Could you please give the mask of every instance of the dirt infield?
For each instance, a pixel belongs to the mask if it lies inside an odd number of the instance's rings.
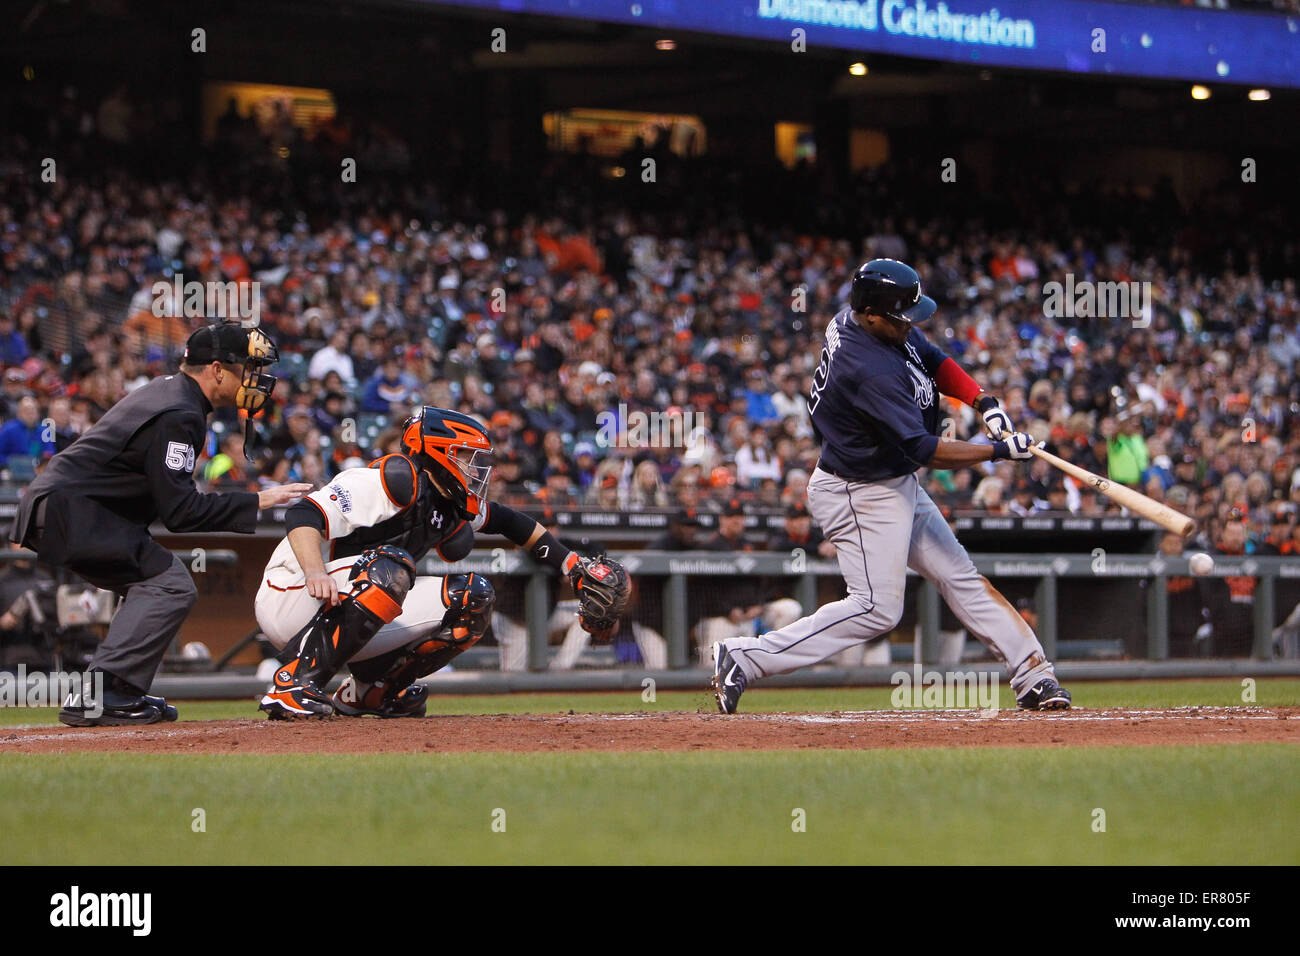
[[[1300,708],[1188,707],[1162,710],[1075,710],[1056,714],[1001,711],[984,718],[974,711],[851,711],[816,714],[743,714],[729,717],[702,713],[436,716],[422,720],[331,719],[302,722],[275,722],[262,719],[187,722],[136,728],[37,728],[0,730],[0,753],[49,753],[91,751],[150,753],[367,753],[438,752],[729,751],[811,749],[893,749],[931,747],[1172,745],[1259,742],[1300,742]]]

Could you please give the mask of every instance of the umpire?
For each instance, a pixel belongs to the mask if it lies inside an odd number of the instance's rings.
[[[146,693],[167,650],[196,600],[197,590],[184,564],[150,536],[149,525],[159,519],[171,532],[255,531],[258,510],[289,503],[311,488],[305,484],[280,485],[257,493],[201,494],[195,487],[193,472],[197,451],[204,443],[208,415],[217,407],[238,407],[251,416],[267,403],[276,379],[263,371],[279,358],[275,346],[263,332],[228,322],[200,328],[189,337],[179,373],[156,378],[118,402],[84,435],[52,459],[23,495],[13,524],[12,540],[37,552],[43,563],[64,568],[124,597],[105,638],[91,660],[91,671],[103,674],[103,700],[69,699],[58,718],[70,726],[148,724],[177,718],[176,708]]]

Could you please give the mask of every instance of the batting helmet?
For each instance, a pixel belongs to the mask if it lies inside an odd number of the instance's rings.
[[[935,313],[937,306],[933,299],[922,294],[920,278],[914,269],[898,260],[888,259],[873,259],[858,268],[853,276],[850,292],[850,306],[856,312],[868,311],[911,323],[922,321]]]

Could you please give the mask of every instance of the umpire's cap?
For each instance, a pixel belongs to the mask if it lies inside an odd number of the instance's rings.
[[[919,322],[933,315],[937,308],[934,300],[922,294],[920,278],[914,269],[902,262],[891,259],[874,259],[859,267],[853,276],[850,292],[850,306],[856,313],[869,310],[873,313],[912,323]]]
[[[273,363],[278,357],[276,348],[267,336],[257,328],[245,328],[237,322],[222,322],[206,326],[193,332],[187,341],[183,363],[192,366],[202,366],[214,361],[229,364],[261,366]]]

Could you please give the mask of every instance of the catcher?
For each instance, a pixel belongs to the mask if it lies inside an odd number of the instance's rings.
[[[472,549],[476,532],[502,535],[567,576],[578,596],[580,624],[599,638],[611,635],[627,605],[629,581],[625,568],[610,559],[578,557],[530,517],[483,497],[490,472],[491,443],[482,425],[469,416],[443,408],[427,407],[404,424],[402,453],[383,456],[366,466],[349,469],[287,510],[285,536],[270,559],[254,605],[262,631],[281,652],[274,684],[258,705],[272,718],[345,716],[423,717],[427,691],[417,680],[436,671],[479,640],[488,628],[495,596],[491,582],[476,572],[441,577],[418,575],[418,562],[432,549],[447,563],[462,560]],[[345,663],[351,673],[331,699],[322,690]]]

